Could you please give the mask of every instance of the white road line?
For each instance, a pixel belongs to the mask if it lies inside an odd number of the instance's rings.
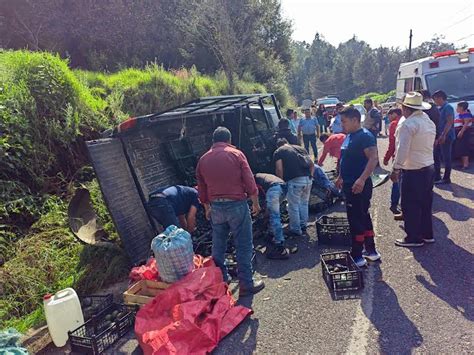
[[[370,318],[373,311],[374,287],[373,289],[375,274],[374,268],[369,267],[365,274],[364,285],[360,307],[357,310],[352,328],[350,342],[346,354],[367,354],[368,336],[371,324]],[[374,229],[377,233],[378,230],[377,225],[378,216],[376,208],[373,212],[373,221]]]

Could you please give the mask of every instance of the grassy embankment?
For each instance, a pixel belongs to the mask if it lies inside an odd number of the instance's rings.
[[[88,163],[83,141],[97,137],[99,132],[113,126],[127,117],[155,112],[199,96],[226,94],[227,83],[223,74],[213,77],[201,75],[195,69],[170,72],[154,64],[142,70],[126,69],[114,74],[106,74],[71,70],[65,60],[51,54],[25,51],[1,51],[0,56],[0,329],[11,327],[24,331],[43,322],[42,295],[72,286],[80,293],[87,294],[125,277],[130,267],[128,259],[122,250],[111,220],[103,201],[98,184]],[[79,243],[69,229],[67,222],[67,204],[77,186],[86,186],[91,192],[93,203],[101,222],[115,243],[111,248],[92,247]],[[237,86],[238,93],[261,92],[266,89],[260,84],[238,81]]]
[[[363,104],[364,100],[367,98],[372,98],[375,102],[376,100],[380,104],[384,102],[389,98],[393,96],[395,96],[395,90],[393,90],[389,92],[384,94],[380,93],[377,93],[373,92],[362,95],[348,102],[348,104]]]

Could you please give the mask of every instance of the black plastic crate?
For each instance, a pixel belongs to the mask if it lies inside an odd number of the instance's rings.
[[[322,215],[316,222],[316,229],[318,237],[318,243],[324,245],[351,246],[351,237],[348,219],[344,217],[331,217],[326,215]]]
[[[101,354],[109,347],[128,332],[133,327],[135,319],[135,315],[138,308],[134,306],[112,303],[111,305],[76,329],[69,332],[69,339],[72,351],[85,354]],[[109,319],[110,315],[114,312],[119,312],[115,318]]]
[[[105,309],[110,306],[113,302],[113,294],[108,294],[106,295],[87,295],[80,298],[82,311],[83,312],[84,320],[86,321],[93,317],[93,316],[98,314]]]
[[[356,291],[364,287],[362,272],[354,262],[349,252],[342,252],[321,254],[322,275],[328,287],[334,292],[341,292]]]

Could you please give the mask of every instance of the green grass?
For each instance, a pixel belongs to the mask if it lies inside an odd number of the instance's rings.
[[[384,102],[389,98],[392,96],[395,96],[395,90],[393,90],[389,92],[384,94],[380,93],[377,93],[373,92],[362,95],[348,102],[348,104],[363,104],[363,102],[366,98],[370,98],[376,101],[380,104]]]

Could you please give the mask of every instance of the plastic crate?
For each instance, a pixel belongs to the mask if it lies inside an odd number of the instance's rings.
[[[364,287],[362,271],[361,271],[354,262],[349,252],[338,252],[334,253],[321,254],[322,273],[323,277],[331,291],[336,292],[356,291]]]
[[[347,246],[351,246],[351,237],[348,219],[344,217],[331,217],[326,215],[322,215],[316,222],[316,228],[318,239],[318,244],[328,245]]]
[[[109,347],[128,332],[133,327],[135,319],[135,314],[139,307],[113,303],[111,305],[76,329],[72,331],[68,332],[71,347],[71,351],[86,354],[101,354]],[[105,318],[114,311],[119,311],[121,315],[112,322]]]
[[[113,294],[108,294],[106,295],[87,295],[80,298],[82,310],[85,322],[108,307],[113,303]],[[91,305],[86,307],[84,304],[85,299],[90,299]]]

